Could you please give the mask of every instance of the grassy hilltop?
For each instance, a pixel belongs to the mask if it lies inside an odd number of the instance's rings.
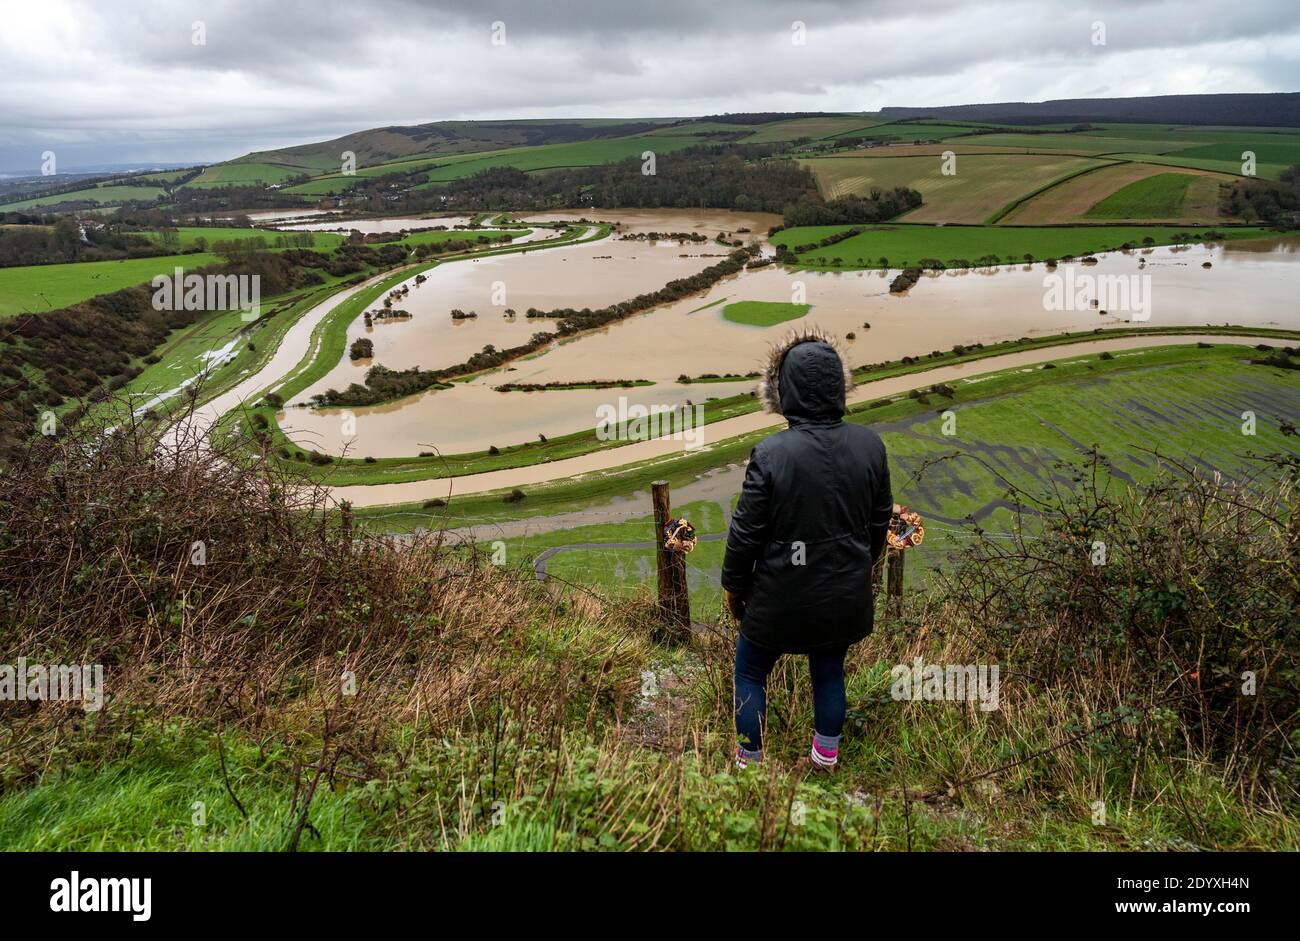
[[[0,476],[0,598],[13,636],[34,660],[104,663],[107,696],[100,712],[65,703],[1,703],[0,838],[10,849],[907,849],[1296,848],[1294,739],[1297,716],[1294,534],[1279,525],[1292,487],[1238,489],[1173,470],[1139,493],[1088,487],[1094,468],[1086,458],[1070,472],[1082,486],[1075,495],[1022,494],[1037,512],[1011,542],[975,537],[942,585],[912,594],[850,658],[850,719],[842,772],[833,779],[808,778],[795,767],[812,721],[806,676],[790,662],[773,675],[768,765],[738,773],[731,764],[730,626],[702,629],[687,646],[665,644],[645,599],[607,600],[598,592],[554,593],[524,572],[429,539],[402,548],[345,527],[313,496],[232,455],[185,451],[153,459],[149,442],[126,430],[83,459],[88,436],[43,444]],[[931,662],[1004,663],[998,710],[969,703],[901,701],[891,694],[890,666],[919,657]],[[1092,564],[1092,540],[1103,530],[1111,547],[1106,566]],[[1260,670],[1257,696],[1239,695],[1242,669]]]

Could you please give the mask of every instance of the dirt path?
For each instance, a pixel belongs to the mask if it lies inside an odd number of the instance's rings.
[[[602,449],[582,456],[547,463],[442,479],[330,488],[335,500],[347,500],[357,507],[373,507],[479,493],[513,487],[527,487],[558,480],[578,480],[592,474],[613,471],[635,462],[676,457],[684,446],[681,440],[660,438]],[[1078,358],[1095,354],[1201,342],[1253,346],[1262,342],[1259,336],[1186,334],[1116,337],[993,356],[971,362],[935,368],[919,373],[876,380],[858,385],[849,396],[850,405],[885,396],[894,396],[938,383],[954,381],[1009,368],[1037,366],[1047,361]],[[757,431],[777,429],[785,423],[779,416],[757,412],[707,425],[703,430],[705,442],[713,443]]]

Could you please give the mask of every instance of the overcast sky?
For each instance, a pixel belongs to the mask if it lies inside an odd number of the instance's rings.
[[[260,0],[0,0],[0,171],[35,170],[45,150],[56,152],[60,171],[93,164],[218,161],[256,150],[319,140],[370,127],[460,118],[689,116],[727,111],[869,111],[885,106],[1187,93],[1300,91],[1300,4],[1293,0],[1161,0],[1088,3],[1084,0],[1016,0],[979,4],[924,0],[750,0],[723,4],[706,0]],[[792,42],[795,22],[804,23],[804,44]],[[1094,44],[1097,22],[1104,24],[1105,45]]]

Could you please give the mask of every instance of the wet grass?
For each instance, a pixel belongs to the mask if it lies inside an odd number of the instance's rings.
[[[1033,492],[1059,479],[1057,467],[1095,448],[1108,457],[1116,485],[1148,479],[1160,461],[1154,453],[1232,476],[1250,463],[1249,453],[1300,452],[1300,440],[1282,431],[1283,422],[1296,420],[1294,403],[1300,399],[1300,372],[1244,363],[1250,351],[1222,345],[1211,349],[1178,347],[1118,352],[1108,361],[1094,355],[1057,361],[1054,369],[1013,370],[952,383],[952,398],[936,392],[854,412],[850,420],[871,425],[881,434],[889,451],[896,500],[917,509],[927,521],[926,542],[908,556],[912,577],[934,570],[970,538],[967,520],[993,531],[1006,529],[1012,513],[1002,497],[1011,485]],[[649,549],[591,548],[563,552],[549,559],[548,570],[567,580],[623,593],[654,582],[653,554]],[[618,522],[545,532],[504,540],[512,565],[552,546],[647,539],[651,524],[646,516],[634,522]],[[689,560],[699,616],[717,611],[721,544],[701,543]],[[683,511],[701,522],[700,533],[719,531],[725,525],[720,506],[692,504]],[[726,451],[726,457],[739,461],[761,433]],[[1243,435],[1242,411],[1255,413],[1254,435]],[[456,500],[456,512],[470,513],[471,498]],[[944,411],[955,417],[946,424]]]

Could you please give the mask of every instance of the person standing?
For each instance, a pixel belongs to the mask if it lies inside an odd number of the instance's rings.
[[[884,443],[871,428],[843,422],[852,374],[828,337],[816,332],[797,333],[774,349],[760,388],[765,407],[787,419],[788,428],[760,442],[751,452],[738,504],[729,529],[721,578],[727,605],[739,625],[734,674],[738,766],[761,761],[768,675],[783,654],[807,655],[814,696],[814,731],[808,761],[815,770],[834,770],[846,711],[844,664],[849,646],[869,634],[873,626],[872,565],[881,557],[894,506]]]

